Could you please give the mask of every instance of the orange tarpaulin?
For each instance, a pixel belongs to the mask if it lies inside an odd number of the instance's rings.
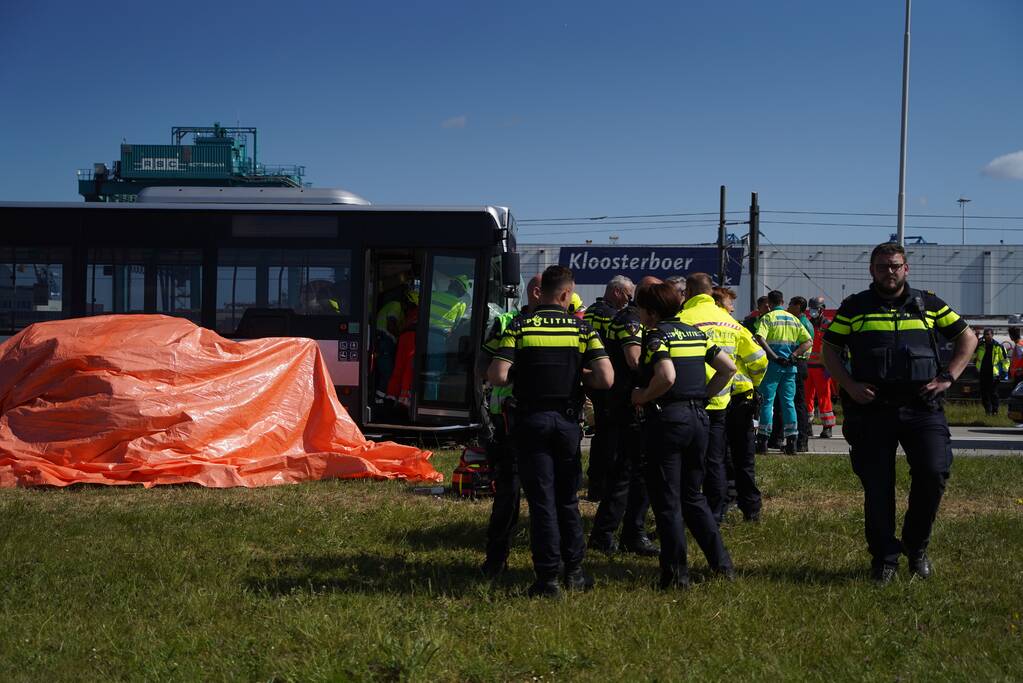
[[[234,342],[183,319],[157,315],[111,315],[34,324],[0,345],[0,486],[65,485],[77,483],[146,485],[195,483],[210,487],[263,486],[332,478],[403,478],[441,482],[442,477],[428,462],[431,453],[388,442],[368,442],[338,400],[317,343],[309,339],[273,338]]]

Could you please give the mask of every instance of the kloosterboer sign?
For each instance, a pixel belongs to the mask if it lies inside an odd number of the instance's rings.
[[[560,247],[559,263],[572,269],[577,284],[605,284],[614,276],[620,274],[628,276],[636,283],[644,276],[651,275],[662,279],[672,275],[687,275],[694,272],[707,272],[717,279],[718,263],[718,251],[716,247],[585,247]],[[728,248],[726,263],[726,284],[738,285],[740,281],[743,248]]]

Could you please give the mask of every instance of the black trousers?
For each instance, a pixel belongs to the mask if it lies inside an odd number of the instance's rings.
[[[610,463],[590,537],[602,545],[609,545],[618,526],[622,525],[621,537],[624,543],[645,535],[645,519],[649,501],[644,474],[642,438],[640,429],[632,415],[624,411],[616,411],[607,423],[608,437],[614,440],[613,459]]]
[[[594,413],[594,434],[590,443],[588,467],[586,473],[590,498],[601,496],[605,487],[605,479],[615,457],[616,444],[614,440],[614,434],[609,433],[611,416],[610,409],[606,392],[595,392],[591,397]]]
[[[725,455],[727,438],[726,433],[726,415],[727,409],[706,411],[709,418],[709,427],[705,460],[705,467],[703,491],[715,520],[720,524],[723,517],[727,500],[727,492],[728,480],[725,464]]]
[[[981,400],[986,413],[991,414],[997,414],[999,409],[999,401],[998,390],[1000,382],[998,378],[982,370],[980,380],[980,388]]]
[[[864,492],[865,536],[874,564],[896,564],[902,552],[912,557],[926,550],[953,459],[947,422],[941,405],[916,402],[899,405],[890,403],[862,406],[847,401],[844,405],[843,433],[850,446],[852,468],[862,482]],[[901,542],[895,537],[895,457],[898,444],[903,446],[910,469],[911,480],[908,505],[903,525]]]
[[[667,571],[688,566],[685,531],[687,527],[705,555],[712,570],[731,568],[731,559],[723,544],[719,529],[703,493],[704,465],[709,418],[703,409],[686,404],[674,404],[645,422],[643,430],[647,461],[647,479],[660,542],[660,565],[662,570]]]
[[[495,421],[495,433],[488,446],[488,459],[494,474],[495,490],[487,531],[486,560],[487,564],[500,565],[506,561],[510,551],[511,539],[519,519],[521,496],[521,489],[514,445],[502,418],[498,417]]]
[[[760,511],[762,506],[761,493],[756,484],[755,465],[755,436],[753,424],[754,417],[757,413],[756,405],[752,397],[733,395],[729,404],[726,417],[726,433],[730,460],[735,483],[737,505],[746,517]]]
[[[578,568],[584,557],[585,549],[582,522],[578,506],[578,486],[582,477],[579,446],[582,435],[578,422],[554,411],[539,411],[519,414],[513,430],[521,481],[526,494],[530,513],[530,542],[534,567],[537,577],[542,580],[556,577],[562,563],[567,570]]]

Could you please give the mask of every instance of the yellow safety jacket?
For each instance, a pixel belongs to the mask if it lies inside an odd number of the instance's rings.
[[[431,297],[429,328],[444,332],[442,333],[449,334],[466,313],[466,303],[459,297],[444,291],[433,291]]]
[[[992,351],[992,376],[997,377],[1004,373],[1007,373],[1009,368],[1009,362],[1004,349],[1001,344],[996,341],[991,345]],[[974,358],[976,368],[980,372],[985,357],[987,354],[987,345],[982,339],[976,350]]]
[[[726,311],[718,306],[710,295],[701,294],[689,298],[675,319],[691,325],[704,332],[712,342],[731,357],[736,364],[738,372],[733,379],[718,395],[711,398],[706,410],[721,410],[727,407],[731,394],[746,394],[761,383],[768,366],[768,360],[765,352],[753,338],[752,334]],[[715,371],[708,365],[706,369],[708,381]]]

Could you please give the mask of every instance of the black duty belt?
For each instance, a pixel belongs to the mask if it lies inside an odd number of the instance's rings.
[[[659,400],[650,403],[648,409],[656,413],[671,408],[679,406],[687,406],[696,409],[705,409],[706,403],[706,398],[700,398],[698,399],[681,399]]]
[[[517,410],[524,413],[547,412],[557,412],[572,419],[579,417],[581,414],[581,408],[578,404],[570,403],[564,400],[552,400],[548,401],[519,402],[517,406]]]

